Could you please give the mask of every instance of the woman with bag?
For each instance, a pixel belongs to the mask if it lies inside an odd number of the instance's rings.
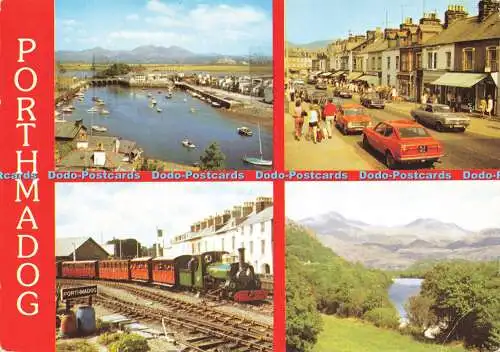
[[[301,139],[302,135],[302,130],[304,122],[304,119],[302,105],[300,100],[297,100],[295,103],[294,116],[293,114],[294,120],[295,134],[295,138],[298,142]]]

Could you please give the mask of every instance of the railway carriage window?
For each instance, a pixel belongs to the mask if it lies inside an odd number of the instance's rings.
[[[389,137],[393,134],[393,130],[394,131],[392,127],[389,127],[385,130],[384,135],[385,137]]]
[[[212,262],[212,257],[211,255],[207,255],[205,258],[205,262],[208,264]]]

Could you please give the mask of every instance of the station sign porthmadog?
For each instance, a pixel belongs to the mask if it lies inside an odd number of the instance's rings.
[[[62,300],[75,299],[73,298],[87,297],[95,295],[97,295],[97,287],[96,285],[94,286],[87,286],[72,288],[61,289],[61,296]]]

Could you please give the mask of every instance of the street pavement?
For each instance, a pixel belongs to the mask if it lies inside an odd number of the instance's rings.
[[[366,150],[362,146],[362,137],[358,135],[352,135],[344,136],[335,128],[332,139],[327,139],[317,144],[307,140],[295,141],[294,136],[294,121],[289,111],[293,111],[293,104],[287,101],[285,105],[288,109],[285,113],[285,168],[291,170],[381,170],[386,169],[381,156]],[[434,169],[500,168],[500,122],[472,117],[471,125],[465,133],[453,132],[447,132],[441,133],[428,128],[430,134],[443,144],[445,155],[440,162],[434,165]],[[387,103],[384,110],[367,109],[372,118],[374,124],[383,121],[399,119],[411,119],[410,111],[417,106],[413,103],[399,102],[401,103]],[[345,102],[359,102],[359,97],[355,96],[351,99],[346,99]],[[303,104],[307,111],[307,104]]]

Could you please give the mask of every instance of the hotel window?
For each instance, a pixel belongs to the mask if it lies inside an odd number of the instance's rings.
[[[250,246],[249,250],[251,255],[253,254],[253,241],[250,241],[249,244],[249,248]]]
[[[261,232],[265,232],[265,222],[262,222],[260,223],[261,227]]]
[[[264,255],[265,255],[265,240],[261,240],[261,254]]]
[[[375,57],[372,57],[372,61],[371,70],[375,70],[376,65],[375,61]]]
[[[382,57],[378,57],[377,62],[377,70],[380,70],[378,71],[382,70]]]
[[[253,231],[253,225],[249,225],[249,234],[252,235]]]
[[[232,236],[232,249],[233,251],[237,248],[234,247],[236,247],[235,240],[236,240],[235,236]]]
[[[391,58],[389,57],[387,57],[387,69],[390,70],[391,62]]]
[[[198,249],[198,253],[201,253],[201,244],[199,241],[197,245]]]
[[[417,67],[415,68],[420,69],[422,69],[423,68],[422,63],[422,57],[421,53],[417,53],[416,56],[417,61],[416,63]]]
[[[486,50],[486,67],[490,69],[490,72],[498,72],[498,63],[499,51],[499,47],[487,47]]]
[[[208,251],[208,245],[206,240],[204,244],[205,251]]]
[[[398,56],[396,56],[395,65],[396,63],[396,70],[399,70],[399,63],[400,57]]]
[[[475,48],[464,48],[462,51],[462,70],[465,71],[470,71],[474,70],[475,64]]]
[[[224,251],[224,238],[222,238],[221,241],[221,250]]]
[[[389,85],[391,85],[390,79],[390,75],[388,73],[387,78],[387,85],[391,86]]]
[[[446,52],[446,68],[449,69],[451,68],[451,52]]]

